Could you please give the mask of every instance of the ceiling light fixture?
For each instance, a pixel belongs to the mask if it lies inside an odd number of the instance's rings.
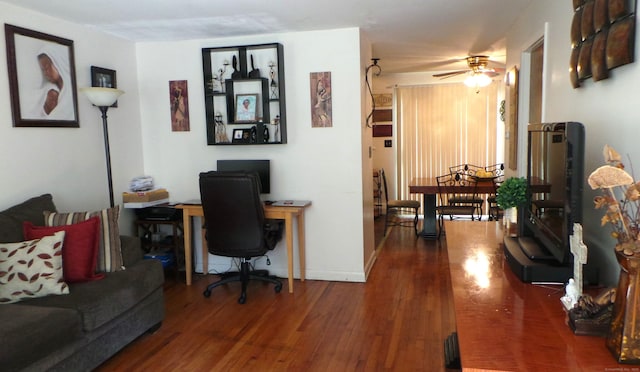
[[[464,84],[468,87],[476,89],[476,93],[478,93],[480,88],[488,86],[492,81],[490,77],[485,74],[481,72],[471,72],[467,78],[465,79]]]

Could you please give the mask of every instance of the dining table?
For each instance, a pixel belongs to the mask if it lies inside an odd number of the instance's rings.
[[[460,184],[449,186],[441,186],[441,190],[439,190],[436,178],[413,178],[409,186],[409,192],[412,194],[422,194],[423,227],[421,235],[426,239],[437,240],[436,196],[440,191],[448,193],[454,192],[457,193],[474,193],[474,186]],[[478,194],[489,194],[495,192],[495,186],[493,180],[483,181],[479,180],[475,186],[475,191]]]

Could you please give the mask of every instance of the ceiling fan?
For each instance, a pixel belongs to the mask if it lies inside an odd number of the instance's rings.
[[[487,76],[490,78],[500,75],[496,70],[496,69],[488,67],[489,61],[489,57],[483,55],[467,56],[466,58],[468,69],[435,74],[432,76],[443,79],[467,73],[470,73],[470,75],[482,74]]]

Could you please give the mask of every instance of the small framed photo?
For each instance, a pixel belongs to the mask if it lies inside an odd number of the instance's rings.
[[[5,24],[6,49],[9,78],[9,88],[14,127],[79,127],[73,41],[52,35],[11,25]]]
[[[91,86],[96,87],[117,88],[116,71],[114,70],[104,68],[95,66],[91,66]],[[112,107],[117,107],[117,101],[111,106]]]
[[[251,141],[251,129],[234,129],[233,132],[233,138],[232,143],[250,143]]]
[[[237,94],[235,98],[235,123],[248,123],[255,122],[257,117],[256,117],[258,97],[258,94]]]

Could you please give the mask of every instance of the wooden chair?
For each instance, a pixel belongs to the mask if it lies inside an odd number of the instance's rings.
[[[417,226],[418,222],[418,213],[420,206],[420,202],[413,200],[389,200],[386,176],[383,168],[380,172],[383,182],[385,199],[386,203],[385,226],[384,235],[386,236],[388,227],[393,226],[409,226],[412,221],[416,237],[418,234]],[[404,211],[411,211],[414,216],[413,220],[403,221],[396,215]]]
[[[476,180],[472,178],[463,178],[457,177],[457,174],[448,174],[436,177],[439,200],[439,205],[435,208],[438,215],[438,223],[439,227],[438,238],[439,239],[444,229],[444,216],[449,216],[450,220],[464,216],[467,216],[474,220],[477,209],[477,204],[471,203],[464,203],[460,201],[469,195],[472,199],[477,198]],[[451,202],[452,199],[456,202]]]

